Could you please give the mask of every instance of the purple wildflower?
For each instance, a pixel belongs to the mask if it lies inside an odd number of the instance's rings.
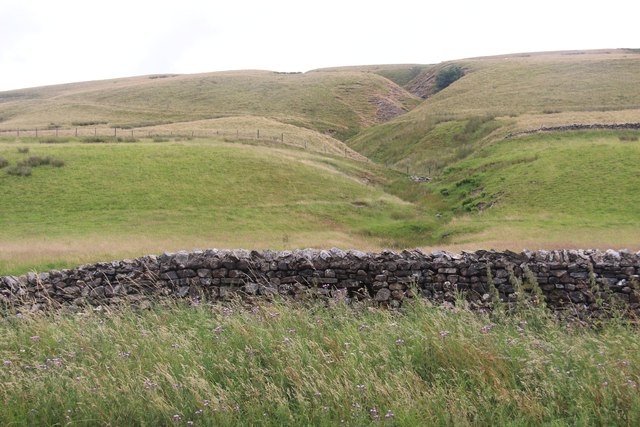
[[[145,379],[143,385],[144,383],[144,388],[147,389],[147,390],[156,388],[159,385],[149,379]]]
[[[496,326],[489,324],[487,325],[486,325],[481,328],[481,332],[483,333],[487,333],[491,331]]]

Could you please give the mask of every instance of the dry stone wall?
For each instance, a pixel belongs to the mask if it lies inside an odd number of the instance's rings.
[[[522,294],[529,292],[534,278],[542,292],[547,306],[553,310],[568,310],[581,316],[601,310],[603,301],[617,302],[635,313],[640,307],[639,277],[640,271],[640,252],[583,250],[543,251],[517,253],[508,251],[480,251],[457,254],[438,251],[430,253],[415,251],[368,253],[353,251],[311,249],[279,252],[211,249],[203,251],[168,253],[158,256],[147,256],[136,259],[93,264],[71,269],[0,277],[0,303],[26,310],[37,310],[52,306],[105,306],[126,302],[148,307],[155,297],[170,296],[203,300],[227,300],[238,296],[248,301],[280,295],[294,299],[317,298],[351,301],[369,299],[384,306],[399,307],[405,298],[419,296],[438,302],[454,302],[460,295],[469,301],[471,308],[487,308],[494,304],[491,291],[494,286],[503,302],[518,300],[517,290],[519,281],[524,283]]]
[[[556,126],[542,127],[535,129],[520,131],[508,134],[504,139],[508,139],[524,135],[528,135],[545,132],[559,132],[566,131],[589,130],[640,130],[640,123],[630,123],[608,124],[599,124],[572,124],[560,126]]]

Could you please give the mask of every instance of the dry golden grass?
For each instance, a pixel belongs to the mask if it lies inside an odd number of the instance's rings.
[[[551,229],[543,226],[537,227],[533,224],[507,224],[504,220],[491,223],[483,223],[476,218],[470,217],[463,217],[454,220],[450,225],[452,229],[461,228],[470,225],[476,228],[481,227],[481,231],[456,234],[447,239],[447,242],[437,247],[424,247],[425,250],[438,249],[442,248],[456,252],[463,250],[492,249],[500,250],[507,249],[515,251],[528,250],[581,249],[589,248],[606,249],[626,249],[634,251],[640,251],[640,229],[633,226],[613,228],[582,227],[572,226],[565,229]]]
[[[469,59],[452,62],[466,69],[466,75],[454,84],[430,98],[406,117],[429,115],[463,117],[474,115],[494,114],[500,116],[528,114],[541,114],[545,111],[583,111],[632,110],[640,108],[640,56],[624,50],[608,51],[558,52]]]
[[[328,135],[309,129],[280,122],[269,118],[254,116],[239,116],[168,124],[134,129],[134,135],[151,135],[158,134],[162,135],[179,134],[225,138],[230,140],[239,139],[252,139],[306,149],[317,152],[340,155],[345,155],[345,149],[349,158],[365,160],[363,156],[348,147],[340,141]],[[125,130],[124,135],[129,134]]]
[[[141,237],[117,235],[88,235],[80,237],[46,238],[33,238],[15,241],[7,240],[0,241],[0,271],[12,271],[30,266],[37,266],[50,268],[69,267],[82,264],[138,257],[144,254],[156,254],[186,250],[213,248],[235,248],[282,250],[311,247],[325,249],[335,247],[346,248],[357,248],[364,251],[377,251],[382,249],[382,243],[376,243],[376,239],[356,234],[344,229],[337,224],[333,224],[324,231],[313,231],[305,232],[293,231],[288,233],[272,232],[266,230],[247,234],[227,232],[219,233],[213,238],[198,237],[193,235],[164,237],[148,236]]]
[[[578,111],[556,112],[548,114],[534,114],[530,113],[521,115],[516,117],[502,117],[502,119],[510,123],[499,130],[500,132],[505,133],[536,129],[542,127],[546,127],[561,126],[573,124],[607,124],[636,123],[640,122],[640,108],[637,109],[632,109],[612,111]]]
[[[4,119],[0,124],[0,129],[30,128],[47,126],[53,123],[68,127],[74,122],[106,121],[111,126],[125,125],[130,126],[182,122],[223,117],[260,116],[317,130],[349,135],[361,128],[378,122],[378,107],[370,101],[375,98],[389,99],[400,108],[407,110],[418,103],[417,98],[382,76],[368,72],[348,71],[295,74],[282,74],[266,71],[238,71],[188,75],[179,75],[160,78],[149,76],[72,84],[0,93],[0,116]]]
[[[74,313],[24,313],[0,317],[0,351],[0,425],[94,425],[353,426],[484,425],[639,425],[640,397],[637,391],[640,357],[637,329],[620,319],[599,323],[597,329],[558,320],[538,305],[520,304],[506,312],[501,305],[492,314],[472,311],[457,303],[455,309],[437,307],[423,300],[405,300],[401,311],[380,310],[363,301],[349,305],[333,300],[328,304],[274,300],[247,305],[237,300],[223,304],[160,302],[147,311],[124,307]]]

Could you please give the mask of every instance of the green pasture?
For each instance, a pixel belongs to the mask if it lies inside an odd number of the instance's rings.
[[[637,133],[592,131],[543,134],[500,141],[481,149],[468,158],[445,168],[440,181],[433,190],[444,195],[451,210],[462,215],[454,220],[445,233],[451,233],[450,242],[491,241],[510,240],[515,243],[519,240],[536,241],[535,245],[540,247],[561,245],[591,247],[638,247],[640,212],[637,207],[640,203],[640,144],[637,140]]]
[[[275,249],[283,247],[361,245],[370,247],[416,245],[428,240],[428,231],[434,222],[412,204],[386,192],[384,188],[397,180],[403,186],[405,180],[374,165],[334,156],[323,156],[303,151],[208,140],[87,144],[79,142],[52,144],[7,142],[0,144],[0,156],[13,164],[35,155],[56,157],[66,162],[63,167],[40,166],[33,169],[31,177],[12,176],[0,169],[0,198],[3,202],[0,230],[1,254],[0,271],[5,274],[48,265],[50,256],[63,265],[66,251],[74,253],[81,248],[82,256],[72,255],[68,262],[96,260],[96,256],[106,257],[139,256],[150,250],[157,252],[197,247],[262,247]],[[50,254],[37,255],[43,247],[51,247]],[[18,153],[21,147],[29,148],[29,153]]]

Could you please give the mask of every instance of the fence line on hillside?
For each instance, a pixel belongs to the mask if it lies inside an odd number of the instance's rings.
[[[0,137],[14,136],[18,138],[34,138],[43,143],[49,142],[54,143],[63,141],[57,141],[52,138],[83,138],[85,143],[116,142],[134,142],[138,139],[152,139],[157,142],[165,142],[162,140],[171,138],[180,139],[211,138],[220,138],[226,141],[255,141],[281,144],[321,153],[339,155],[356,160],[367,160],[366,158],[345,147],[344,151],[325,143],[312,144],[308,139],[294,138],[282,132],[278,134],[266,133],[258,129],[254,132],[227,129],[215,130],[167,131],[119,128],[94,127],[54,128],[48,127],[46,128],[30,128],[0,129]]]
[[[139,139],[151,139],[157,142],[166,142],[171,139],[179,140],[183,139],[216,138],[229,142],[240,141],[254,141],[263,144],[267,143],[271,144],[288,146],[324,154],[329,154],[349,158],[354,160],[370,162],[371,160],[346,147],[342,150],[321,141],[315,144],[303,138],[296,138],[283,132],[276,134],[257,129],[251,132],[241,131],[237,129],[221,129],[217,130],[205,129],[186,131],[163,131],[140,128],[131,129],[123,128],[95,127],[79,126],[71,128],[56,127],[58,128],[0,129],[0,137],[32,138],[42,143],[59,143],[67,141],[58,141],[53,138],[79,138],[79,142],[92,143],[122,142],[120,143],[134,142]],[[413,167],[397,165],[385,162],[385,167],[406,175],[416,182],[422,182],[429,181],[432,171],[432,166],[418,167]]]

